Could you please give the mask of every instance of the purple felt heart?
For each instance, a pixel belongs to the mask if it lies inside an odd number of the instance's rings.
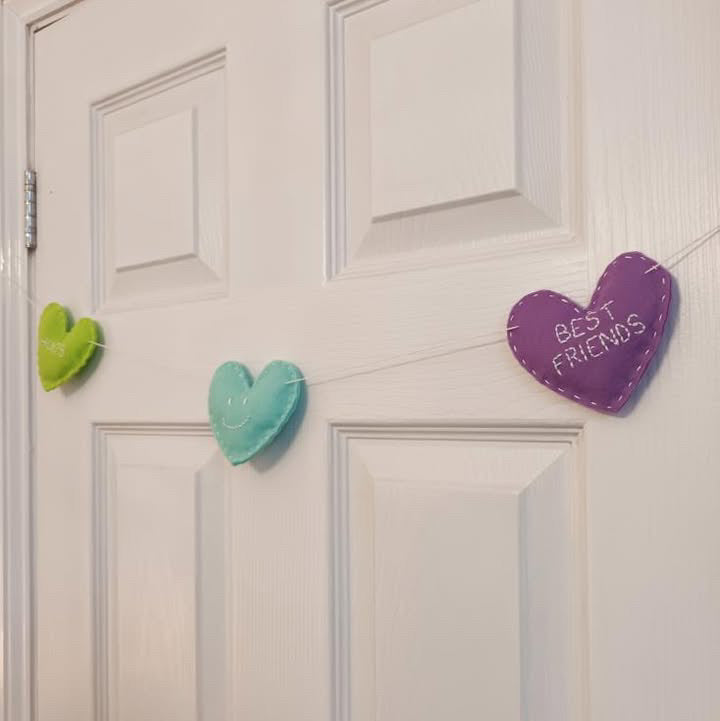
[[[512,308],[508,321],[508,342],[516,358],[537,381],[563,396],[594,409],[607,412],[618,412],[632,394],[658,348],[666,325],[671,298],[671,277],[668,270],[637,251],[619,255],[606,269],[599,281],[589,305],[585,309],[560,294],[543,290],[526,295]]]

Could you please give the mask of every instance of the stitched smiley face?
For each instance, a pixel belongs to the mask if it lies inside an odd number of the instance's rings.
[[[63,307],[57,303],[50,303],[43,309],[38,326],[38,371],[43,389],[49,391],[65,383],[80,372],[86,365],[95,352],[98,335],[98,327],[95,321],[89,318],[81,318],[70,330],[68,315]]]
[[[220,365],[212,377],[208,400],[209,419],[216,439],[224,454],[233,465],[244,463],[272,443],[296,410],[302,391],[303,382],[300,370],[293,364],[283,361],[273,361],[267,365],[253,384],[250,374],[242,364],[232,361]]]

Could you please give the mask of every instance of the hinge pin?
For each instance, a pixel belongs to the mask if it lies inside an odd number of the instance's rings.
[[[36,179],[36,171],[27,168],[24,175],[24,227],[25,245],[27,249],[35,249],[37,244],[37,205],[36,194],[37,190]]]

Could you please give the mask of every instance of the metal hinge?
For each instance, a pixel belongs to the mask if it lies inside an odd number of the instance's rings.
[[[36,194],[37,188],[36,171],[27,168],[24,175],[24,227],[25,245],[28,250],[35,249],[37,244],[37,203]]]

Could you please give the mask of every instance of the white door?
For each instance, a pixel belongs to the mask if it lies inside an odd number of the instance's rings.
[[[597,414],[542,388],[516,362],[502,339],[510,305],[530,290],[549,287],[586,303],[599,274],[615,254],[634,248],[660,260],[718,223],[720,167],[720,6],[717,2],[573,0],[86,0],[42,20],[32,38],[34,124],[30,138],[39,180],[39,245],[33,259],[36,296],[99,320],[107,348],[91,375],[47,394],[36,385],[34,515],[36,708],[38,721],[589,721],[715,721],[720,713],[720,556],[720,477],[717,288],[720,248],[711,242],[674,269],[678,296],[668,340],[627,412],[618,417]],[[212,372],[224,360],[242,361],[256,374],[276,357],[297,363],[309,380],[304,407],[270,450],[235,469],[223,458],[208,427],[205,402]]]

